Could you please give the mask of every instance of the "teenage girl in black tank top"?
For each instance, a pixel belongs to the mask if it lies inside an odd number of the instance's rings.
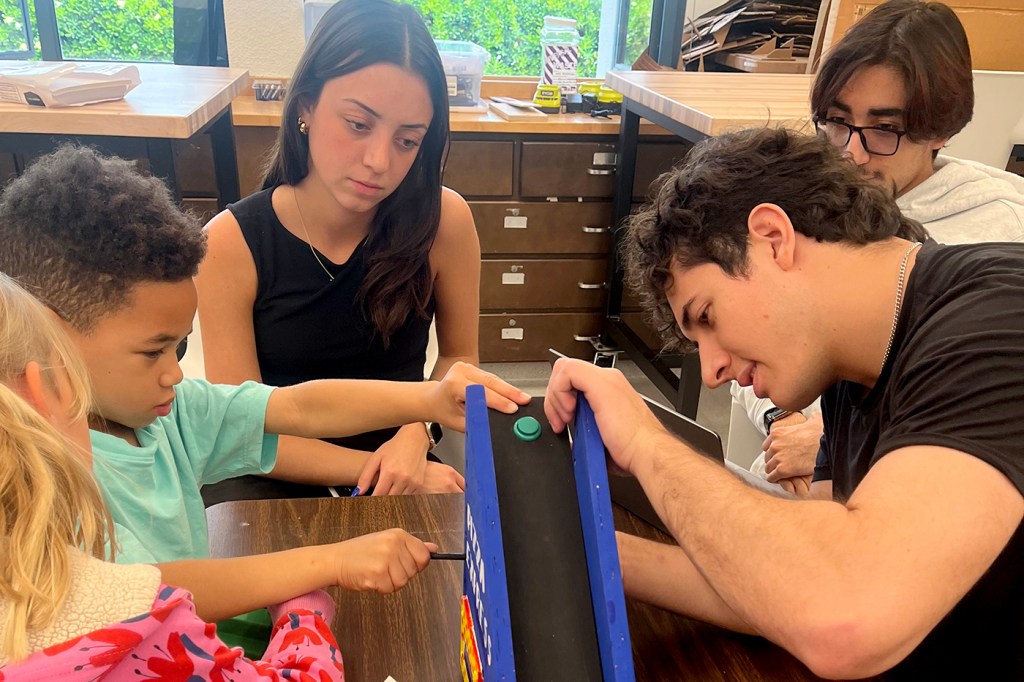
[[[343,0],[332,7],[317,27],[291,81],[274,156],[261,191],[231,206],[208,224],[209,252],[197,278],[207,378],[231,384],[253,379],[280,386],[324,377],[422,381],[431,318],[436,316],[439,356],[431,376],[439,379],[454,361],[478,362],[479,244],[469,207],[459,195],[440,186],[442,155],[448,140],[447,86],[437,49],[416,11],[388,0]],[[359,486],[361,494],[375,484],[377,494],[458,491],[463,479],[449,467],[425,460],[430,441],[423,424],[410,424],[394,432],[373,432],[332,444],[294,438],[281,438],[278,467],[295,458],[316,457],[325,470],[316,482]],[[322,488],[281,486],[278,481],[259,480],[228,484],[228,490],[208,495],[207,503],[242,497],[321,494]]]

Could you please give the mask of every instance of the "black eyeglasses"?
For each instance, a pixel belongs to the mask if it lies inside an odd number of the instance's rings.
[[[869,154],[881,156],[892,156],[898,151],[900,140],[908,131],[876,127],[865,127],[855,126],[840,120],[831,118],[821,119],[816,117],[814,120],[819,136],[837,147],[845,148],[855,132],[859,135],[863,147]]]
[[[186,353],[188,345],[188,338],[186,335],[178,345],[176,348],[176,356],[179,363],[183,358]]]

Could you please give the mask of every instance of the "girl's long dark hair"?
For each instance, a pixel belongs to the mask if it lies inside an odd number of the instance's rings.
[[[308,174],[308,137],[299,132],[297,121],[301,110],[314,107],[327,81],[378,63],[392,63],[420,76],[428,85],[434,114],[413,165],[399,187],[378,205],[366,244],[367,273],[357,297],[386,346],[390,337],[413,313],[426,319],[433,288],[428,256],[438,230],[441,206],[441,178],[449,136],[449,113],[446,81],[440,55],[421,17],[412,7],[387,0],[341,0],[328,10],[313,33],[288,87],[280,133],[263,179],[264,190],[283,184],[295,186]]]

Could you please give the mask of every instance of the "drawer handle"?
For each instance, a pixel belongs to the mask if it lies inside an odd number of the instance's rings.
[[[602,227],[582,226],[582,232],[590,234],[602,234],[609,233],[612,229],[609,227]]]
[[[590,283],[578,282],[578,289],[591,290],[602,289],[606,287],[606,283]]]
[[[588,174],[596,176],[606,176],[615,174],[615,169],[608,169],[588,168],[587,171]]]

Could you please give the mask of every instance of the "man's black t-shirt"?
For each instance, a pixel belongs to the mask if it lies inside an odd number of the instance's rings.
[[[846,500],[880,457],[907,446],[941,446],[976,456],[1001,471],[1024,495],[1024,244],[981,244],[944,247],[930,242],[921,248],[908,281],[903,307],[888,361],[873,389],[843,381],[833,386],[822,397],[824,432],[814,480],[832,480],[835,499]],[[1024,535],[1020,526],[988,572],[910,655],[885,677],[921,680],[932,679],[1024,680]]]

